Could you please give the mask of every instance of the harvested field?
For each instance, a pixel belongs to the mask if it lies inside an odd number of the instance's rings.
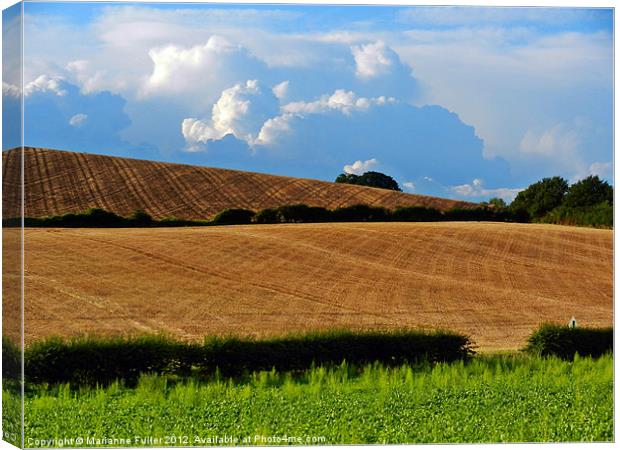
[[[405,327],[442,328],[468,333],[483,350],[519,349],[527,336],[543,321],[567,322],[574,314],[580,325],[605,326],[612,325],[613,295],[612,231],[550,225],[455,222],[447,223],[361,223],[260,225],[196,228],[132,229],[26,229],[26,341],[51,335],[126,334],[163,331],[190,341],[208,334],[233,334],[263,336],[325,328],[390,329]],[[16,243],[6,236],[19,230],[5,230],[5,247]]]
[[[361,203],[389,208],[400,206],[424,206],[444,210],[456,207],[473,207],[472,203],[404,193],[387,190],[313,180],[203,167],[35,148],[24,148],[25,214],[28,218],[81,212],[89,208],[101,208],[125,217],[137,209],[142,209],[157,219],[173,217],[180,219],[207,219],[226,208],[244,208],[256,211],[261,209],[299,203],[332,209]],[[3,151],[3,213],[5,218],[19,217],[19,150]]]

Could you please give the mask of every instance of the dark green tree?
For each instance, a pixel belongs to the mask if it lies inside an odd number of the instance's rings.
[[[373,187],[392,190],[401,191],[401,190],[398,184],[392,177],[379,172],[369,171],[361,175],[349,174],[340,174],[335,181],[337,183],[342,183],[359,185]]]
[[[128,219],[135,225],[140,226],[148,226],[152,224],[153,220],[151,216],[143,210],[139,209],[133,212]]]
[[[588,177],[570,186],[562,204],[568,207],[581,207],[592,206],[606,201],[609,205],[613,205],[613,189],[607,182],[602,180],[596,175]]]
[[[490,207],[495,210],[504,210],[508,207],[507,206],[506,202],[502,199],[497,197],[493,197],[487,202],[481,202],[481,205],[486,207]]]
[[[568,184],[566,180],[558,176],[550,178],[546,178],[531,185],[523,191],[519,192],[515,200],[511,203],[510,208],[513,213],[519,213],[526,212],[532,220],[540,218],[553,209],[561,204],[568,189]]]
[[[336,183],[353,184],[359,184],[359,176],[355,174],[348,174],[342,173],[337,177],[335,181]]]

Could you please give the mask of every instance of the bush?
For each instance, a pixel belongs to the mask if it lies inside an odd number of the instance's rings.
[[[391,212],[390,216],[392,221],[416,222],[439,221],[445,220],[444,215],[438,209],[415,206],[409,206],[407,207],[398,207]]]
[[[468,209],[464,208],[454,208],[445,212],[445,216],[446,220],[453,221],[489,221],[496,220],[497,215],[493,210],[485,208]]]
[[[70,213],[61,215],[39,218],[24,218],[24,225],[28,227],[121,227],[130,226],[131,222],[130,220],[99,208],[92,208],[80,213]]]
[[[154,221],[151,226],[164,227],[173,227],[196,226],[206,226],[211,225],[211,222],[207,220],[192,220],[180,219],[172,217],[168,217],[170,218],[165,218],[158,221]]]
[[[282,206],[276,209],[277,218],[279,223],[302,223],[325,222],[330,220],[331,216],[330,211],[321,207],[313,207],[303,204],[297,204],[293,205],[288,205]]]
[[[332,213],[333,221],[352,222],[364,222],[387,221],[390,219],[390,212],[386,209],[382,207],[378,207],[361,204],[350,206],[337,208]]]
[[[21,375],[21,354],[20,347],[9,338],[3,335],[2,340],[2,375],[3,379],[14,380],[18,380]]]
[[[365,364],[377,361],[386,364],[401,364],[405,362],[427,361],[434,362],[467,359],[473,355],[472,344],[466,336],[445,332],[428,333],[415,331],[369,332],[332,331],[261,340],[230,338],[207,338],[202,345],[178,342],[160,336],[149,336],[134,338],[82,338],[65,341],[59,338],[51,338],[32,345],[25,351],[25,370],[27,383],[71,383],[77,385],[107,384],[117,379],[123,379],[130,384],[134,384],[141,374],[150,373],[186,376],[191,374],[207,376],[219,372],[227,376],[241,375],[245,372],[275,369],[283,371],[303,370],[315,365],[340,364],[343,360],[355,364]]]
[[[600,227],[609,228],[613,227],[613,208],[608,202],[603,202],[596,205],[583,207],[571,207],[563,205],[553,210],[538,221],[544,223],[550,223],[566,225]]]
[[[250,224],[255,214],[254,212],[246,209],[226,209],[217,214],[212,220],[211,223],[214,225],[225,225],[246,224]]]
[[[467,337],[453,333],[441,332],[426,333],[409,331],[356,333],[347,331],[330,331],[278,338],[261,341],[233,339],[210,338],[205,341],[204,359],[200,368],[205,372],[212,372],[217,369],[224,375],[231,376],[254,371],[275,369],[279,371],[299,371],[307,369],[313,365],[327,366],[346,362],[358,365],[380,362],[386,365],[397,365],[425,361],[432,362],[466,360],[474,354],[471,343]]]
[[[67,341],[57,338],[51,338],[34,344],[25,350],[25,378],[28,383],[71,383],[89,385],[109,383],[117,379],[124,379],[130,384],[135,382],[142,373],[180,373],[187,372],[192,359],[188,357],[193,349],[191,345],[181,343],[159,336],[145,336],[134,338],[80,338]]]
[[[481,208],[454,208],[445,212],[444,214],[445,220],[454,221],[485,221],[508,222],[529,222],[529,216],[526,212],[525,215],[506,209],[499,209],[483,207]]]
[[[267,208],[260,211],[255,215],[253,219],[255,223],[266,224],[270,224],[279,223],[279,219],[278,210],[271,208]]]
[[[578,327],[574,328],[553,324],[544,324],[528,337],[527,344],[525,351],[532,354],[543,356],[555,355],[563,359],[573,359],[575,355],[597,357],[609,352],[613,352],[613,328],[592,328]]]
[[[149,226],[153,225],[153,220],[151,216],[143,210],[136,210],[129,216],[128,221],[130,221],[133,226]]]

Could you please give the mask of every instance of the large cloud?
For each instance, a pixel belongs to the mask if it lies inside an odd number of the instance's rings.
[[[360,97],[351,91],[340,90],[324,95],[313,101],[289,103],[281,106],[280,114],[265,120],[263,115],[250,120],[249,111],[257,111],[253,102],[265,94],[246,84],[232,87],[233,99],[239,93],[253,92],[240,102],[234,101],[228,117],[233,119],[224,126],[218,126],[215,106],[209,121],[185,121],[183,128],[189,146],[197,142],[218,142],[224,135],[232,135],[248,144],[263,161],[265,170],[282,173],[284,168],[289,175],[310,176],[325,179],[335,177],[341,168],[355,160],[370,162],[380,154],[381,168],[401,180],[409,180],[424,176],[432,177],[445,185],[465,182],[480,174],[493,182],[507,177],[507,166],[502,160],[483,160],[482,155],[482,141],[476,136],[473,128],[461,122],[457,115],[437,106],[419,108],[392,99]],[[242,127],[228,123],[237,123],[238,118],[253,125],[244,132]],[[227,163],[232,167],[239,168],[232,157]],[[264,123],[256,135],[259,122]],[[223,93],[222,98],[231,97]]]
[[[210,118],[205,120],[190,118],[185,119],[182,123],[182,132],[191,150],[199,150],[199,144],[206,145],[209,141],[218,140],[230,134],[252,146],[256,141],[265,122],[278,112],[278,101],[274,93],[270,90],[262,89],[257,80],[248,80],[243,84],[239,84],[224,90],[212,109]]]
[[[577,157],[585,163],[603,159],[611,151],[612,83],[612,42],[609,32],[602,30],[592,31],[578,30],[551,32],[541,32],[532,27],[470,26],[464,24],[443,29],[413,29],[406,32],[407,38],[394,47],[404,61],[414,65],[416,76],[425,82],[423,101],[437,103],[459,113],[463,120],[474,125],[477,133],[484,141],[484,151],[487,156],[499,155],[510,162],[514,180],[522,185],[534,181],[538,177],[559,174],[570,177],[576,174],[577,163],[561,167],[552,160],[543,158],[540,151],[545,142],[538,142],[538,152],[533,151],[533,145],[522,146],[523,138],[529,131],[531,138],[540,137],[559,123],[567,124],[568,129],[576,116],[582,116],[599,126],[578,132],[583,145],[577,149]],[[508,10],[499,12],[497,16],[513,14]],[[536,10],[529,9],[527,15],[536,15]],[[567,13],[576,17],[579,13],[574,10]],[[436,9],[432,12],[440,17],[442,12]],[[476,23],[470,16],[465,22]],[[516,10],[513,17],[522,17]],[[468,9],[468,13],[475,13],[476,9]]]
[[[183,95],[213,95],[231,84],[247,79],[262,75],[266,72],[266,66],[260,61],[253,57],[242,47],[232,43],[223,37],[215,35],[209,38],[205,44],[189,47],[182,47],[174,45],[150,49],[149,56],[153,63],[153,71],[143,84],[143,95],[160,95],[164,94]]]

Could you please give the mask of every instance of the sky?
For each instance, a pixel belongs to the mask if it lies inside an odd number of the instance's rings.
[[[428,7],[107,3],[35,3],[24,4],[24,145],[245,170],[333,181],[338,174],[375,170],[392,175],[406,192],[477,201],[500,197],[510,201],[519,190],[544,177],[559,175],[573,182],[592,174],[613,182],[613,13],[611,9],[561,8]],[[19,36],[18,15],[9,9],[3,13],[3,106],[6,112],[18,111],[21,80],[17,52],[5,47]],[[5,121],[4,150],[19,144],[19,133]]]

